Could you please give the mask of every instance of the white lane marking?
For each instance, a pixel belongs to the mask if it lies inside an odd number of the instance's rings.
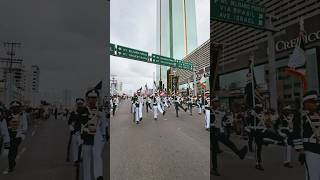
[[[24,146],[18,154],[16,158],[18,161],[22,155],[26,150],[26,146],[25,148]]]

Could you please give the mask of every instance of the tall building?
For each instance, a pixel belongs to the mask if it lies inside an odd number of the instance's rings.
[[[37,65],[33,65],[29,68],[25,68],[24,73],[24,83],[23,87],[24,91],[24,99],[26,103],[32,105],[32,106],[36,106],[40,104],[39,91],[39,85],[40,73],[40,69]]]
[[[158,0],[157,3],[157,53],[164,56],[173,58],[181,60],[196,48],[198,47],[197,40],[196,17],[195,4],[195,0]],[[161,79],[166,88],[167,82],[167,71],[169,67],[157,65],[156,70],[156,80],[158,81]]]
[[[24,75],[25,73],[24,66],[18,65],[20,66],[13,67],[11,70],[11,79],[12,77],[11,84],[12,82],[11,89],[12,87],[10,94],[8,90],[9,86],[10,76],[9,68],[5,67],[3,69],[2,73],[3,73],[1,78],[4,83],[4,89],[3,93],[5,98],[4,98],[7,104],[9,104],[9,101],[13,100],[17,100],[21,101],[23,100],[24,88],[25,80]]]

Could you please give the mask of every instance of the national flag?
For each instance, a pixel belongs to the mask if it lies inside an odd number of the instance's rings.
[[[305,46],[304,42],[305,32],[303,29],[303,22],[300,22],[300,31],[297,44],[296,45],[295,49],[294,49],[292,54],[290,57],[288,64],[288,68],[286,69],[286,73],[289,75],[295,76],[301,80],[303,84],[303,90],[306,91],[307,91],[308,83],[307,84],[306,72],[305,68],[303,68],[306,62],[305,50]]]
[[[205,69],[204,67],[203,71],[204,69],[203,74],[199,82],[200,83],[200,87],[201,85],[203,89],[206,89],[206,84],[205,73]]]
[[[164,96],[166,94],[165,91],[162,91],[160,94],[160,96]]]
[[[247,75],[247,83],[245,87],[245,97],[247,108],[253,108],[253,97],[255,100],[255,104],[264,102],[263,101],[263,98],[259,91],[258,92],[258,88],[256,80],[254,73],[253,66],[254,68],[253,61],[254,60],[249,60],[249,71]],[[254,90],[254,94],[253,92]]]
[[[301,67],[305,65],[306,61],[305,50],[305,46],[303,38],[305,33],[304,31],[301,31],[298,38],[298,41],[295,48],[294,49],[293,53],[290,57],[288,64],[288,67],[291,68],[295,69]]]

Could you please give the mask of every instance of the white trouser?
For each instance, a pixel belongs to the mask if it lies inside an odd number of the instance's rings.
[[[285,159],[284,157],[284,163],[290,163],[291,162],[292,150],[292,146],[291,146],[287,144],[285,146],[284,155]]]
[[[163,114],[163,109],[162,109],[160,104],[158,103],[157,107],[159,112],[162,114]]]
[[[167,109],[169,107],[167,102],[165,101],[164,105]]]
[[[157,105],[153,105],[153,110],[154,118],[157,119],[158,115],[158,106]]]
[[[143,104],[140,103],[139,106],[139,118],[142,118]]]
[[[103,166],[102,155],[102,150],[100,146],[90,145],[84,145],[82,146],[83,164],[83,180],[93,180],[92,178],[93,176],[95,180],[96,179],[100,176],[103,176],[103,169],[102,164]],[[92,171],[93,169],[93,175],[92,173],[91,169]]]
[[[205,113],[205,128],[209,129],[210,127],[210,110],[207,110],[206,108]]]
[[[306,157],[306,164],[305,162],[306,170],[306,180],[320,180],[320,154],[314,153],[313,152],[305,151]]]
[[[135,111],[135,104],[132,104],[131,111],[133,114]]]
[[[198,114],[201,114],[202,113],[202,109],[201,105],[198,105]]]
[[[79,132],[76,133],[72,135],[71,146],[71,153],[72,153],[71,155],[72,159],[74,162],[78,160],[79,148],[81,141],[81,137]]]
[[[139,114],[139,110],[140,112],[139,107],[135,107],[135,121],[138,122],[140,121]]]

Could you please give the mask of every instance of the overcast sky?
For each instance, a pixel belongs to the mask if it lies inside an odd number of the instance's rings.
[[[156,53],[156,0],[111,0],[110,25],[110,38],[112,43],[113,43],[146,51],[150,53]],[[117,76],[117,79],[123,83],[123,87],[125,91],[129,92],[130,90],[135,91],[139,88],[147,83],[149,87],[152,87],[153,79],[153,75],[156,70],[156,66],[152,64],[111,56],[110,68],[111,67],[110,73]],[[210,29],[209,25],[210,21],[210,5],[209,7],[210,0],[195,0],[196,6],[196,13],[198,37],[198,45],[200,45],[209,39],[210,33]]]
[[[40,80],[40,91],[55,91],[65,89],[69,89],[73,91],[75,96],[83,96],[88,86],[93,86],[106,75],[107,62],[106,53],[107,27],[106,23],[107,13],[105,1],[71,0],[30,0],[26,1],[8,0],[0,0],[0,42],[13,40],[21,42],[23,46],[17,53],[18,56],[23,58],[27,67],[34,64],[39,66],[41,71]],[[1,42],[0,51],[0,56],[4,57],[6,52]]]

